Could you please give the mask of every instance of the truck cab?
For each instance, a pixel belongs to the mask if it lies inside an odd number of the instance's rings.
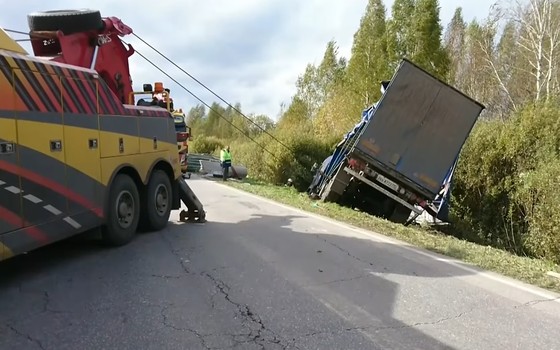
[[[188,164],[187,160],[188,152],[188,141],[192,140],[192,134],[191,129],[186,123],[186,116],[183,112],[181,108],[177,110],[172,112],[173,117],[175,125],[175,129],[177,136],[177,145],[179,154],[179,158],[182,172],[184,176],[190,177],[187,172],[187,168]]]

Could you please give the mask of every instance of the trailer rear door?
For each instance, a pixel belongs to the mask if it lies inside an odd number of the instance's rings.
[[[424,191],[435,197],[447,173],[454,162],[484,106],[455,89],[437,79],[407,60],[404,59],[381,100],[370,122],[364,129],[356,148],[378,162],[397,177],[403,177],[420,187]]]

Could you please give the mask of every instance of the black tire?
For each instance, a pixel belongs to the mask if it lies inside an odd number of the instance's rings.
[[[136,232],[138,226],[140,213],[140,199],[139,192],[135,183],[128,175],[122,174],[118,174],[114,179],[110,190],[106,213],[107,222],[102,231],[102,238],[105,243],[112,246],[120,246],[129,243],[133,238]],[[119,216],[125,216],[123,221],[119,220]]]
[[[36,12],[27,15],[29,29],[32,31],[55,31],[60,30],[66,34],[94,30],[98,30],[103,28],[103,22],[100,12],[96,10],[85,9],[81,10],[59,10]]]
[[[168,175],[163,170],[155,170],[152,174],[143,196],[144,198],[142,205],[142,229],[149,230],[158,231],[166,227],[168,223],[171,211],[173,198],[171,182]]]

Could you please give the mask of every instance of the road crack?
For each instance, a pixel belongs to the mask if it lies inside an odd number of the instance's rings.
[[[166,243],[169,248],[170,252],[179,260],[179,263],[182,269],[185,273],[187,275],[188,275],[192,274],[187,264],[191,261],[188,257],[189,256],[183,257],[180,253],[186,249],[176,249],[173,245],[171,241],[162,233],[161,232],[160,236],[165,243]],[[162,276],[160,275],[156,275],[152,277],[160,277]]]
[[[298,340],[316,336],[329,335],[334,336],[349,332],[375,332],[389,330],[400,330],[407,329],[424,326],[429,326],[438,325],[450,321],[459,319],[472,312],[475,309],[472,309],[455,315],[441,318],[434,321],[426,322],[417,322],[410,324],[399,325],[391,326],[381,326],[377,325],[373,326],[361,326],[349,327],[343,328],[339,330],[321,331],[313,331],[299,336],[295,339]]]
[[[525,308],[523,307],[528,307],[540,304],[545,303],[560,301],[560,297],[555,297],[557,298],[540,299],[534,300],[524,303],[520,305],[514,306],[514,309]]]
[[[231,288],[223,281],[207,272],[201,272],[201,276],[208,278],[214,285],[217,291],[213,296],[214,297],[219,294],[229,303],[236,308],[236,312],[240,317],[243,325],[245,325],[251,331],[247,334],[237,334],[233,335],[234,344],[231,348],[235,348],[242,344],[253,343],[259,345],[262,349],[266,349],[266,344],[274,344],[279,346],[283,349],[287,349],[291,346],[295,346],[291,343],[287,342],[272,330],[267,327],[259,315],[252,310],[249,305],[238,302],[232,299],[230,294]]]
[[[179,327],[170,322],[169,318],[167,315],[167,310],[174,305],[170,305],[168,306],[162,306],[161,311],[162,323],[164,327],[170,328],[176,331],[187,332],[192,334],[196,336],[199,340],[204,348],[208,350],[214,350],[206,343],[205,337],[212,336],[212,334],[203,334],[193,329],[181,327]]]
[[[338,279],[324,282],[316,284],[311,285],[314,286],[320,286],[333,284],[337,283],[348,282],[352,281],[357,280],[368,277],[368,275],[366,274],[359,274],[361,275],[351,277]]]
[[[21,337],[24,338],[37,345],[39,349],[43,350],[47,350],[46,349],[40,340],[35,338],[30,335],[19,330],[14,326],[10,324],[6,324],[6,327],[12,331],[12,332]]]
[[[334,247],[342,252],[346,254],[353,259],[362,263],[373,267],[374,265],[373,263],[365,260],[361,258],[354,255],[347,250],[343,248],[337,244],[328,240],[329,239],[324,238],[317,234],[313,235],[318,239]]]
[[[166,279],[179,279],[183,277],[184,276],[171,275],[153,274],[149,275],[152,277]]]
[[[473,309],[451,316],[438,319],[439,320],[428,322],[418,322],[411,325],[406,325],[395,327],[389,327],[389,329],[402,329],[418,327],[425,326],[432,326],[441,324],[447,322],[459,319],[463,317],[468,314],[472,313],[474,311],[474,307]],[[375,329],[378,330],[383,330],[383,328],[379,329]]]

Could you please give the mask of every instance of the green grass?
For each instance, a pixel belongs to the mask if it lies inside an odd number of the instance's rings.
[[[334,204],[310,200],[305,193],[298,193],[295,189],[270,185],[251,181],[237,182],[232,181],[225,183],[235,188],[300,209],[327,217],[404,241],[412,245],[445,255],[506,276],[553,291],[560,292],[560,280],[546,275],[548,271],[560,272],[559,266],[545,261],[518,256],[502,250],[486,246],[479,245],[439,233],[433,229],[416,226],[412,227],[406,227],[366,214]]]

